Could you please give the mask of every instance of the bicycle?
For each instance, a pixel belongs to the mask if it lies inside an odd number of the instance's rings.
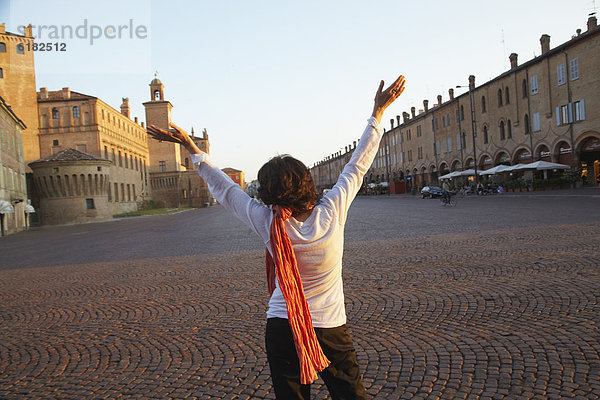
[[[442,205],[444,206],[448,205],[452,207],[456,206],[457,202],[456,192],[451,191],[447,191],[445,192],[444,192],[440,199]]]

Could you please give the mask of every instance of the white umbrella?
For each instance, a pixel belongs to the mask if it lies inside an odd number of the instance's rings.
[[[475,171],[473,169],[469,169],[460,172],[460,176],[473,176],[475,175]],[[478,170],[477,174],[480,175],[482,175],[482,172],[484,171]]]
[[[449,179],[459,176],[461,176],[461,171],[453,171],[453,172],[446,174],[438,178],[442,180]]]
[[[28,213],[35,213],[35,210],[33,206],[29,204],[26,204],[25,207],[25,212]]]
[[[499,165],[494,167],[487,170],[481,172],[481,175],[490,175],[502,172],[507,172],[513,170],[514,168],[510,166],[503,165]]]
[[[389,185],[389,183],[387,182],[381,182],[377,185],[384,187],[388,187]]]
[[[514,170],[531,169],[541,170],[560,169],[566,169],[571,168],[567,165],[561,164],[543,161],[537,161],[532,163],[526,164],[521,164],[515,167]]]
[[[8,202],[1,200],[0,201],[0,214],[5,214],[14,213],[14,207]]]

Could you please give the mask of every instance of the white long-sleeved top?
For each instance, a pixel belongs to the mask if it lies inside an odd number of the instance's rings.
[[[350,160],[343,170],[335,185],[313,209],[309,217],[303,222],[290,217],[284,224],[296,256],[299,271],[314,327],[325,328],[337,327],[346,323],[342,276],[342,262],[344,238],[344,228],[348,210],[362,184],[362,180],[376,154],[383,131],[375,118],[371,117]],[[223,172],[212,163],[207,154],[193,154],[191,158],[201,177],[205,179],[212,194],[223,206],[253,230],[263,241],[271,254],[269,234],[273,213],[270,208],[251,198]],[[276,279],[276,288],[270,299],[266,318],[288,318],[285,300]]]

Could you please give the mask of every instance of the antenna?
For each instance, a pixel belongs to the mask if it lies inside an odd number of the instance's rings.
[[[592,0],[592,7],[593,11],[588,15],[591,17],[596,15],[596,1],[594,0]]]

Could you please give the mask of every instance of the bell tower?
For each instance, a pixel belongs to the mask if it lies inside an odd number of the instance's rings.
[[[155,73],[154,79],[150,83],[150,101],[143,103],[145,109],[147,126],[154,125],[163,129],[170,129],[172,103],[168,101],[164,100],[164,86]],[[159,142],[155,140],[149,140],[148,144],[150,156],[150,172],[157,172],[178,171],[183,170],[181,163],[181,149],[179,144],[167,142]]]

